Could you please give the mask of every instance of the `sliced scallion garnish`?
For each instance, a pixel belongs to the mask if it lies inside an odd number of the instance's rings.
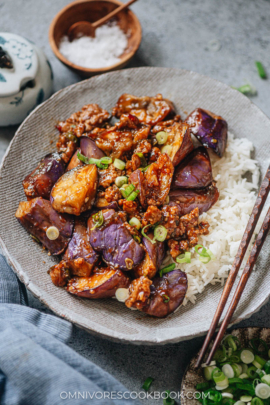
[[[91,229],[91,231],[102,226],[104,222],[104,217],[102,211],[100,211],[98,212],[92,216],[93,222],[94,220],[94,225]]]
[[[164,294],[162,296],[164,303],[168,303],[170,301],[170,297],[168,295]]]
[[[137,197],[140,192],[138,191],[140,190],[135,190],[125,199],[128,201],[134,201]]]
[[[166,153],[166,154],[170,155],[172,151],[172,146],[170,145],[166,145],[162,147],[161,151],[162,153]]]
[[[145,167],[141,167],[140,169],[142,172],[146,172],[147,170],[151,165],[149,165]]]
[[[145,381],[142,386],[142,390],[143,389],[146,391],[148,391],[151,385],[154,380],[152,377],[148,377]]]
[[[133,227],[135,227],[138,231],[141,227],[141,223],[136,217],[132,217],[129,222],[129,224]]]
[[[129,185],[124,184],[120,189],[120,191],[123,197],[126,198],[135,190],[135,186],[132,184],[127,184]]]
[[[257,94],[257,92],[255,88],[251,85],[250,84],[247,84],[243,85],[239,87],[234,87],[232,86],[233,89],[237,90],[243,94],[245,95],[249,95],[253,96]]]
[[[168,136],[167,132],[163,131],[161,131],[156,134],[156,138],[159,145],[162,145],[166,143],[168,138]]]
[[[124,170],[126,165],[124,161],[121,160],[116,158],[113,163],[113,164],[116,168],[120,170]]]
[[[259,61],[255,61],[255,64],[257,68],[258,73],[260,77],[260,78],[265,79],[267,78],[266,72],[261,62]]]
[[[156,242],[154,238],[153,237],[153,241],[145,232],[146,229],[152,225],[150,224],[147,225],[143,228],[141,232],[143,236],[153,244],[157,243]]]
[[[190,263],[191,261],[191,253],[189,252],[185,252],[185,253],[178,256],[177,255],[176,262],[181,264],[182,263]]]
[[[88,158],[80,153],[79,151],[77,154],[78,159],[84,163],[87,164],[95,164],[98,168],[103,169],[104,169],[108,168],[108,164],[106,162],[105,164],[101,162],[101,159],[105,159],[105,157],[100,159]],[[110,159],[112,158],[107,158]]]
[[[102,157],[101,159],[100,157],[100,162],[103,164],[108,165],[112,163],[112,158],[110,157]]]
[[[118,176],[115,181],[116,186],[120,188],[121,187],[125,184],[129,183],[128,182],[128,178],[125,176]]]
[[[147,163],[144,155],[142,154],[144,153],[138,152],[137,155],[140,159],[141,163],[141,167],[143,168],[147,166]]]
[[[159,276],[162,277],[164,273],[165,274],[168,273],[174,270],[176,266],[175,263],[172,263],[167,266],[163,268],[159,271]]]
[[[170,391],[168,390],[166,391],[165,391],[167,395],[166,398],[163,399],[163,405],[173,405],[175,404],[175,400],[170,397]]]
[[[154,232],[154,239],[158,241],[162,242],[166,239],[168,230],[164,227],[165,226],[159,225],[155,227]]]

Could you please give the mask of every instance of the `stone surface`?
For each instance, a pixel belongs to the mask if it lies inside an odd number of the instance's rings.
[[[258,94],[252,99],[266,114],[270,116],[270,102],[269,97],[270,81],[259,79],[254,63],[255,59],[262,61],[267,71],[270,72],[269,50],[270,46],[270,26],[268,21],[270,13],[270,2],[266,0],[258,0],[254,2],[247,0],[215,0],[169,0],[142,0],[131,6],[139,18],[143,29],[143,39],[139,51],[128,67],[152,66],[176,67],[196,71],[224,82],[229,85],[238,86],[249,82],[257,88]],[[173,345],[154,347],[133,346],[110,342],[90,335],[84,331],[74,327],[74,332],[69,345],[82,355],[109,371],[131,390],[138,392],[144,379],[151,375],[155,380],[152,389],[160,392],[166,390],[179,391],[183,373],[191,358],[201,346],[203,337]],[[54,90],[56,91],[80,80],[78,76],[71,72],[54,57],[48,42],[48,30],[50,22],[56,13],[70,1],[67,0],[0,0],[0,30],[20,34],[32,40],[45,51],[52,65],[55,77]],[[269,313],[270,305],[269,303],[247,321],[242,322],[239,326],[259,326],[270,327]],[[16,127],[0,128],[0,161],[15,132]],[[209,43],[214,40],[220,42],[220,50],[216,52],[209,50]],[[35,298],[30,297],[31,306],[47,311]],[[149,404],[162,404],[162,400],[149,399],[142,402]]]

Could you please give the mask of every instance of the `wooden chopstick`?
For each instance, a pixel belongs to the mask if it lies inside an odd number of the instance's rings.
[[[264,243],[268,233],[270,229],[270,208],[269,208],[259,233],[255,242],[252,249],[249,257],[238,284],[231,303],[219,330],[206,362],[208,365],[221,342],[228,326],[233,315],[236,309],[244,290],[251,273]]]
[[[270,166],[269,166],[260,188],[256,201],[247,225],[231,269],[229,274],[218,305],[215,314],[201,350],[195,365],[195,369],[199,367],[206,352],[217,327],[219,321],[224,309],[234,283],[242,262],[250,241],[257,223],[266,200],[270,189]]]

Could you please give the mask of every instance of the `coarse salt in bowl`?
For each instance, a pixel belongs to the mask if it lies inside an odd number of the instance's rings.
[[[129,9],[121,12],[116,15],[113,23],[106,24],[96,29],[96,38],[83,37],[75,39],[76,51],[72,50],[72,43],[67,44],[68,39],[67,37],[69,28],[76,22],[83,21],[95,22],[123,4],[117,0],[80,0],[70,4],[60,11],[55,17],[51,24],[49,34],[50,44],[54,53],[61,62],[74,71],[83,77],[90,77],[97,74],[119,69],[125,66],[131,59],[139,47],[141,40],[141,26],[139,21],[133,12]],[[111,45],[109,45],[108,36],[110,33]]]

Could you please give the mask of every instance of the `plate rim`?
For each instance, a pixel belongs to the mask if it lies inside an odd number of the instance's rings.
[[[61,311],[54,302],[47,303],[46,298],[51,298],[47,293],[30,280],[21,266],[13,259],[0,234],[0,244],[4,255],[11,267],[20,280],[33,295],[43,304],[52,311],[55,315],[65,319],[78,327],[85,330],[93,335],[101,337],[115,342],[119,342],[127,344],[146,345],[146,346],[172,344],[202,336],[208,332],[208,327],[200,332],[187,333],[183,336],[164,339],[160,340],[153,337],[148,340],[129,337],[112,336],[111,331],[106,332],[102,331],[103,327],[99,324],[96,329],[80,322],[76,322],[69,314],[68,311],[61,312]],[[208,76],[191,70],[177,68],[163,67],[141,67],[135,68],[123,69],[94,76],[85,80],[74,83],[57,91],[48,99],[34,109],[20,125],[16,131],[2,159],[0,166],[0,182],[2,169],[5,165],[5,161],[12,147],[13,143],[17,138],[22,127],[33,115],[47,103],[63,92],[69,91],[77,86],[82,86],[87,82],[105,76],[105,77],[116,75],[124,71],[128,71],[132,73],[132,71],[145,70],[167,71],[188,74],[194,74],[206,79],[209,79],[217,84],[229,89],[243,99],[255,110],[256,114],[259,114],[270,123],[270,119],[253,101],[224,83]],[[269,301],[270,295],[270,290],[269,293],[259,306],[244,316],[240,315],[232,321],[229,327],[249,318],[258,311]]]

